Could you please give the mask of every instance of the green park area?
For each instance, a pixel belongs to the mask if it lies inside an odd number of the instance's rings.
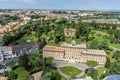
[[[79,74],[83,71],[81,70],[80,70],[72,66],[67,66],[62,68],[61,67],[61,71],[65,74],[69,76],[74,76]]]
[[[99,79],[104,73],[105,75],[105,73],[107,69],[103,67],[99,67],[97,70]]]

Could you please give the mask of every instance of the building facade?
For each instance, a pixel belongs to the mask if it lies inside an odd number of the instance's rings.
[[[50,46],[46,45],[43,49],[43,58],[46,57],[52,57],[56,60],[63,60],[73,62],[87,62],[88,60],[92,60],[96,61],[100,64],[104,65],[106,61],[106,54],[104,50],[99,50],[87,49],[86,44],[75,44],[75,40],[74,42],[73,40],[71,44],[63,43],[62,44],[60,47],[52,46]]]
[[[70,28],[68,29],[64,29],[64,35],[67,37],[74,37],[76,34],[76,29]]]

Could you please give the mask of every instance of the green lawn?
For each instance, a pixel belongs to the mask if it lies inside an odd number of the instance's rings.
[[[109,45],[115,48],[120,49],[120,45],[119,44],[115,44],[113,43]]]
[[[98,74],[99,79],[103,73],[104,75],[104,71],[108,70],[107,69],[103,67],[99,67],[98,70],[97,68]]]
[[[62,76],[61,79],[62,80],[68,80],[66,78]]]
[[[81,70],[80,70],[72,66],[67,66],[62,68],[61,67],[61,71],[65,74],[69,76],[74,76],[79,74],[83,71]]]
[[[79,78],[84,78],[82,79],[86,78],[87,75],[85,74],[83,75]]]

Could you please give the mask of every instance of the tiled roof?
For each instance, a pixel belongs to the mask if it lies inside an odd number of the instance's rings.
[[[59,47],[54,46],[50,46],[46,45],[44,48],[44,50],[52,50],[59,51],[63,51],[65,50]]]
[[[13,49],[10,47],[5,46],[1,49],[4,51],[9,51]]]

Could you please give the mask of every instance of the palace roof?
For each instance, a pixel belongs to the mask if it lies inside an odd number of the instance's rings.
[[[64,51],[64,49],[59,47],[54,46],[50,46],[46,45],[43,49],[45,50],[49,50],[58,51]]]
[[[105,57],[106,54],[104,50],[98,50],[88,49],[83,51],[82,50],[83,54],[87,54],[100,55],[104,55]]]
[[[87,44],[74,44],[76,45],[70,44],[63,42],[61,46],[67,47],[71,47],[75,48],[73,47],[82,48],[87,48],[86,45]]]

